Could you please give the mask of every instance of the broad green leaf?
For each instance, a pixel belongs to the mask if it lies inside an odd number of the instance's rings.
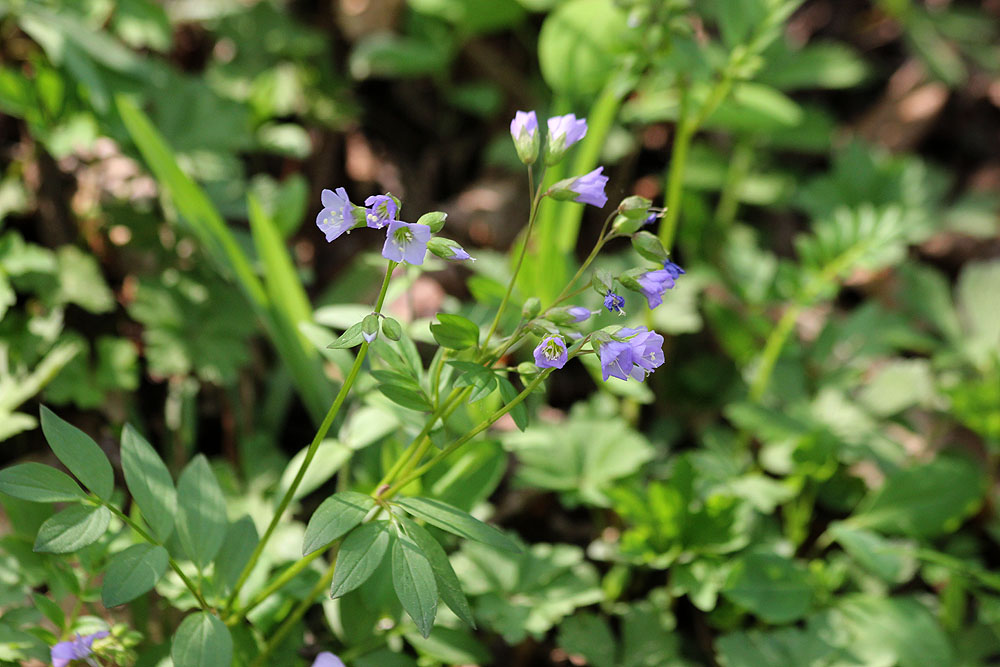
[[[405,635],[408,642],[416,648],[419,654],[426,656],[446,665],[482,665],[491,663],[491,655],[487,648],[466,630],[461,630],[439,625],[431,630],[430,635],[426,638],[414,633],[409,633]]]
[[[896,359],[884,366],[875,377],[867,381],[859,397],[859,401],[875,414],[884,417],[890,416],[914,405],[929,405],[935,396],[934,379],[929,361],[925,359]]]
[[[764,632],[760,631],[736,632],[722,636],[717,641],[720,664],[726,667],[758,667],[764,665],[771,667],[796,667],[828,665],[836,650],[818,632],[791,627]]]
[[[788,623],[800,618],[808,612],[813,599],[813,588],[807,570],[794,561],[776,554],[762,553],[752,553],[738,559],[734,564],[722,593],[729,599],[769,623],[780,624]]]
[[[45,617],[52,622],[57,629],[63,629],[66,623],[65,612],[57,603],[45,595],[34,593],[31,596],[34,604]],[[0,656],[0,660],[4,659]]]
[[[479,364],[465,361],[452,361],[448,364],[461,371],[454,383],[454,387],[473,387],[473,391],[468,398],[468,402],[475,402],[491,394],[497,388],[497,376],[493,371]]]
[[[592,96],[599,91],[615,70],[621,37],[626,29],[625,13],[610,0],[571,0],[564,3],[546,17],[538,37],[538,58],[543,78],[553,90],[564,95],[580,97]]]
[[[100,539],[106,532],[112,515],[107,508],[80,505],[76,505],[63,510],[46,520],[39,529],[34,546],[35,552],[62,553],[72,553]]]
[[[76,482],[66,474],[50,466],[32,462],[12,466],[0,471],[0,491],[14,497],[35,502],[72,502],[86,498],[86,495]]]
[[[616,644],[614,636],[605,618],[591,612],[580,612],[568,618],[560,624],[557,640],[558,646],[571,655],[582,655],[586,660],[586,664],[595,667],[615,667]]]
[[[177,494],[170,474],[166,466],[154,448],[131,425],[126,424],[122,433],[121,453],[122,467],[126,484],[134,500],[141,510],[143,518],[159,541],[164,541],[173,533],[174,519],[177,509]]]
[[[909,580],[913,575],[917,565],[913,550],[913,545],[897,540],[889,540],[871,531],[852,527],[849,523],[835,522],[829,527],[829,533],[855,561],[881,579],[890,583],[902,583]]]
[[[351,531],[343,541],[338,552],[331,592],[332,599],[339,597],[363,584],[374,572],[383,560],[390,541],[390,534],[382,520],[362,525]]]
[[[345,491],[329,497],[316,509],[309,521],[305,531],[302,555],[305,556],[328,545],[341,537],[358,525],[375,505],[375,500],[370,496],[355,492]]]
[[[101,593],[104,606],[109,608],[126,603],[153,589],[167,569],[169,558],[167,551],[162,546],[147,544],[136,544],[114,555],[111,559],[105,572]]]
[[[176,528],[181,546],[190,558],[200,569],[204,569],[214,559],[220,548],[226,532],[227,523],[225,507],[225,500],[216,478],[206,458],[200,453],[186,467],[181,474],[177,484],[178,508]]]
[[[219,618],[207,612],[200,612],[187,616],[177,629],[171,645],[171,656],[175,667],[204,667],[210,666],[228,667],[233,661],[233,640],[227,627]]]
[[[215,580],[226,589],[232,589],[250,558],[253,551],[257,546],[259,538],[255,524],[249,516],[245,515],[229,525],[224,542],[215,558]]]
[[[978,467],[964,459],[939,457],[931,462],[900,470],[889,477],[881,488],[864,501],[858,511],[847,520],[852,526],[873,529],[887,533],[918,537],[933,537],[953,531],[965,517],[974,513],[981,504],[986,490],[986,478]]]
[[[89,489],[102,499],[108,500],[113,492],[114,480],[113,471],[110,463],[102,450],[92,438],[79,429],[60,418],[43,405],[40,409],[41,424],[46,440],[60,461]]]
[[[435,340],[444,347],[456,350],[461,350],[478,345],[479,337],[479,327],[465,317],[453,314],[439,313],[436,318],[440,321],[430,325],[431,332]]]
[[[469,514],[443,502],[427,498],[403,498],[395,501],[409,513],[420,518],[437,527],[465,538],[475,540],[506,551],[517,552],[521,551],[518,545],[498,529],[480,521]]]
[[[433,407],[415,380],[402,374],[388,371],[375,371],[372,375],[381,383],[376,386],[381,393],[395,403],[409,409],[419,411],[431,411]]]
[[[399,521],[408,535],[427,558],[433,571],[439,595],[444,602],[460,619],[472,627],[476,627],[471,608],[466,597],[463,592],[459,581],[442,546],[438,542],[428,531],[413,521],[404,517],[398,517]]]
[[[1000,259],[986,262],[973,262],[966,265],[959,277],[956,300],[960,316],[967,332],[967,337],[974,357],[1000,354],[1000,310],[997,306],[997,297],[1000,292]]]
[[[392,557],[392,575],[394,588],[403,608],[415,623],[422,637],[428,637],[433,626],[437,611],[438,593],[433,570],[430,563],[417,544],[407,537],[399,535],[393,544]]]
[[[523,400],[509,412],[510,415],[518,429],[523,432],[526,428],[528,424],[529,413]],[[505,404],[509,404],[519,393],[510,381],[503,377],[498,377],[499,390],[501,397]]]

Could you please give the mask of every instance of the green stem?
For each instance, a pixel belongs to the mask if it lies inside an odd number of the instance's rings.
[[[432,441],[429,435],[425,434],[420,444],[411,457],[409,457],[407,463],[396,474],[406,477],[420,461],[432,445]],[[469,387],[462,390],[455,398],[440,417],[443,419],[450,415],[473,391],[473,387]],[[392,483],[391,479],[386,483]]]
[[[157,540],[150,535],[138,524],[116,507],[108,502],[101,500],[101,504],[107,508],[134,531],[140,537],[151,544],[163,547],[162,543]],[[208,610],[209,606],[198,588],[181,569],[178,564],[171,556],[168,561],[170,566],[193,595],[196,599],[203,610]]]
[[[363,342],[353,365],[314,437],[292,483],[281,500],[272,519],[239,577],[226,603],[226,610],[232,610],[239,593],[259,559],[282,517],[293,499],[313,459],[358,376],[369,346],[369,342]],[[375,307],[374,312],[379,313],[383,305],[393,270],[398,264],[390,259]]]
[[[568,297],[567,293],[586,270],[597,256],[608,239],[606,237],[607,229],[613,219],[618,216],[618,211],[614,210],[606,219],[603,225],[597,241],[593,249],[574,275],[569,281],[563,289],[552,305],[554,306],[561,302]]]
[[[293,563],[269,584],[254,596],[252,600],[243,608],[233,613],[226,621],[226,625],[233,626],[240,622],[250,611],[284,586],[300,573],[325,552],[325,549],[319,549]]]

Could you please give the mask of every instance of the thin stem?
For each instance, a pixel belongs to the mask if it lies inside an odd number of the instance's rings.
[[[101,500],[101,504],[107,508],[134,531],[140,537],[144,540],[156,546],[163,546],[163,544],[150,535],[139,525],[115,506],[105,501]],[[203,610],[208,610],[209,606],[198,588],[181,569],[178,564],[171,556],[168,561],[171,567],[194,596]]]
[[[452,392],[443,405],[438,408],[429,418],[420,432],[411,442],[394,464],[392,468],[388,471],[376,487],[377,490],[392,482],[406,463],[412,459],[415,451],[427,438],[437,419],[450,413],[449,408],[453,411],[452,403],[457,397],[460,390],[456,388]],[[418,455],[423,456],[422,452]]]
[[[608,239],[606,237],[607,229],[611,222],[619,214],[617,209],[607,216],[600,233],[597,241],[594,247],[586,259],[563,289],[559,296],[554,300],[553,306],[568,298],[567,293],[570,289],[583,274],[599,253],[601,249]]]
[[[233,626],[240,622],[250,611],[284,586],[324,553],[326,549],[319,549],[302,558],[295,562],[263,589],[257,593],[246,606],[232,614],[226,621],[226,625]]]
[[[363,342],[351,369],[308,448],[306,455],[291,484],[281,500],[272,519],[240,575],[226,603],[225,610],[232,610],[238,595],[264,550],[278,524],[294,497],[321,443],[326,436],[334,420],[357,378],[369,347],[369,342]],[[376,314],[380,312],[385,299],[392,273],[397,264],[390,259],[374,310]]]
[[[397,474],[405,477],[420,461],[433,443],[428,434],[425,434],[419,446],[409,458],[407,462]],[[461,391],[442,413],[441,418],[443,419],[450,415],[473,391],[473,387],[467,387]],[[392,483],[391,479],[386,483]]]

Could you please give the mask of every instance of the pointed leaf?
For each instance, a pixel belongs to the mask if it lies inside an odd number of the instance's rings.
[[[431,332],[436,341],[442,346],[451,349],[460,350],[478,345],[479,335],[479,327],[466,318],[458,315],[440,313],[436,316],[439,322],[430,325]]]
[[[140,508],[143,518],[155,536],[161,541],[165,541],[173,531],[174,519],[177,509],[177,497],[172,478],[166,466],[154,448],[131,425],[126,424],[122,433],[121,453],[122,465],[126,484],[135,502]]]
[[[520,549],[517,544],[498,529],[480,521],[469,514],[441,501],[425,498],[404,498],[397,501],[406,511],[442,529],[465,538],[481,542],[506,551],[519,552]]]
[[[106,507],[76,505],[63,510],[46,520],[39,529],[34,546],[35,552],[62,553],[71,553],[97,541],[107,530],[112,515]]]
[[[220,549],[225,533],[227,525],[224,496],[206,458],[200,454],[189,463],[180,476],[177,487],[178,493],[178,511],[176,528],[180,542],[185,552],[196,565],[202,569],[212,561]]]
[[[415,522],[405,517],[399,517],[400,522],[407,534],[417,545],[427,558],[433,571],[439,595],[448,607],[463,621],[472,627],[476,627],[471,608],[466,597],[463,592],[458,578],[443,548],[433,536],[424,528]]]
[[[363,584],[375,571],[383,559],[390,542],[390,533],[386,530],[385,522],[378,521],[362,525],[349,533],[342,543],[338,553],[331,591],[331,598],[339,597]]]
[[[110,608],[130,601],[153,589],[167,569],[169,558],[167,551],[162,546],[147,544],[136,544],[116,554],[111,559],[106,570],[101,593],[104,606]]]
[[[219,618],[207,612],[200,612],[189,616],[181,623],[172,642],[171,655],[175,667],[205,667],[209,665],[227,667],[233,662],[233,641],[228,629]]]
[[[322,548],[346,534],[361,522],[367,514],[375,505],[375,500],[369,496],[355,492],[340,492],[326,499],[313,514],[308,523],[303,542],[303,557]]]
[[[89,489],[102,499],[109,499],[113,490],[113,470],[105,454],[92,438],[79,429],[60,418],[45,406],[41,406],[40,411],[42,429],[48,443],[61,462]]]
[[[402,535],[393,544],[392,563],[393,586],[404,609],[413,620],[422,636],[426,638],[433,627],[437,609],[438,593],[432,568],[427,558],[415,542]]]
[[[526,428],[528,423],[528,409],[523,401],[513,408],[509,413],[518,429],[523,432]],[[502,399],[505,404],[509,403],[517,397],[519,393],[510,381],[503,377],[498,377],[500,394]]]
[[[38,463],[31,462],[12,466],[0,471],[0,491],[14,497],[35,502],[69,502],[85,499],[86,495],[76,482],[66,474],[50,466]]]
[[[229,525],[223,544],[215,558],[215,569],[216,581],[228,589],[232,588],[235,584],[258,544],[259,538],[255,524],[249,516],[245,515],[238,520]]]

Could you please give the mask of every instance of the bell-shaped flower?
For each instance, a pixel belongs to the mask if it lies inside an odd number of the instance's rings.
[[[423,263],[431,233],[429,226],[417,223],[410,223],[394,220],[389,223],[386,240],[381,254],[387,259],[398,262],[405,262],[412,265],[419,265]]]
[[[537,117],[534,111],[517,111],[510,125],[510,130],[518,156],[522,163],[529,165],[533,164],[537,159],[540,143]]]
[[[552,368],[561,369],[567,363],[568,357],[568,353],[564,340],[558,336],[545,336],[534,351],[534,357],[536,365],[540,368]]]
[[[546,163],[551,166],[557,163],[561,160],[568,148],[584,137],[587,131],[587,124],[585,119],[577,119],[573,113],[561,116],[549,118],[547,122],[548,130],[548,140],[546,148]]]
[[[609,377],[615,377],[627,381],[633,366],[633,349],[629,343],[613,340],[600,346],[600,360],[603,380],[607,381]]]
[[[375,195],[367,198],[365,202],[366,207],[365,216],[366,223],[369,228],[382,229],[398,216],[398,206],[396,201],[389,195]]]

